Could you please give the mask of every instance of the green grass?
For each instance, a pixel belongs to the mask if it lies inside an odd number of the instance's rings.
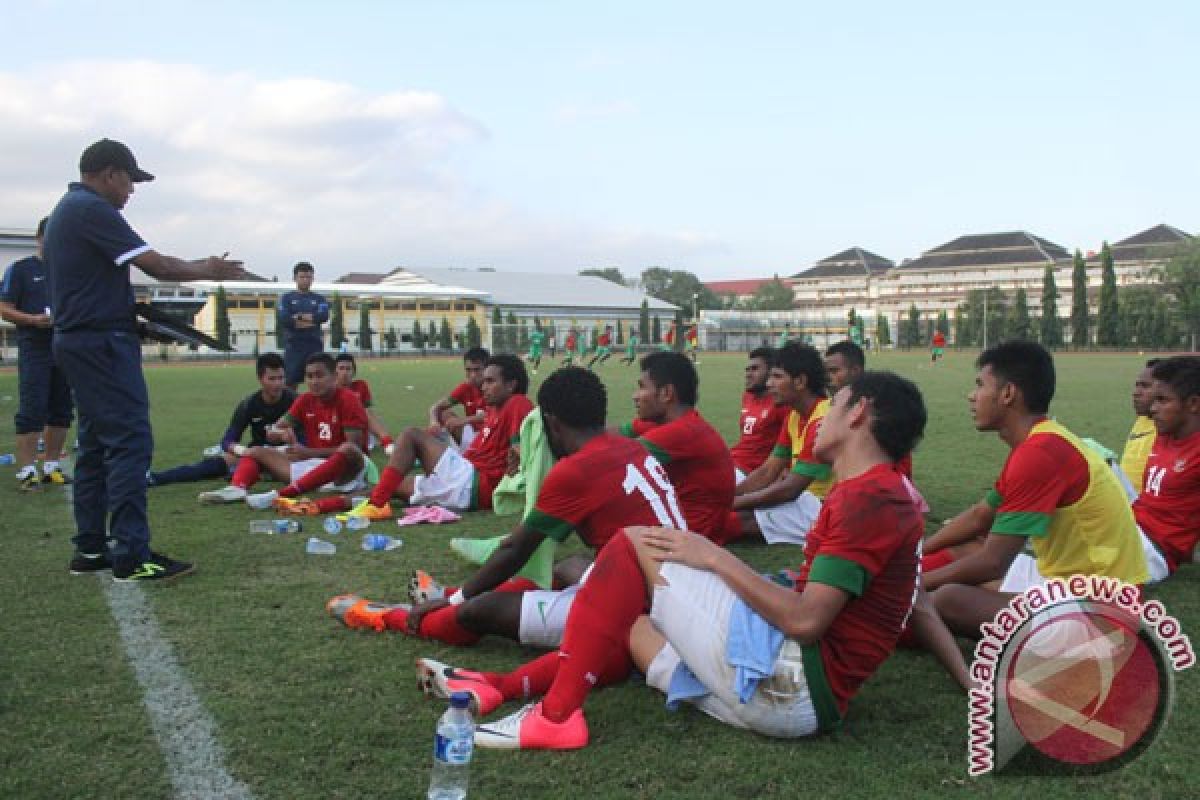
[[[203,483],[152,490],[150,507],[156,547],[198,563],[197,574],[170,586],[147,588],[158,620],[219,728],[229,769],[261,798],[356,798],[424,796],[434,724],[442,709],[414,690],[411,664],[420,654],[485,668],[511,668],[533,652],[494,639],[468,651],[395,636],[346,632],[322,610],[328,596],[348,591],[400,599],[410,569],[420,566],[454,581],[470,572],[445,546],[450,536],[505,533],[514,520],[473,513],[459,526],[402,530],[405,546],[390,553],[365,553],[344,533],[334,557],[309,557],[303,553],[304,538],[248,536],[246,507],[201,508],[194,500]],[[1196,669],[1178,676],[1179,701],[1165,734],[1144,757],[1118,772],[1092,778],[965,777],[966,712],[964,699],[930,658],[904,651],[892,658],[856,699],[842,733],[813,741],[777,742],[729,729],[692,710],[665,712],[659,695],[634,682],[594,694],[587,705],[593,746],[572,754],[477,752],[471,776],[473,798],[579,797],[752,798],[839,795],[862,797],[987,796],[1192,796],[1200,778],[1194,755],[1200,732],[1200,685]],[[168,797],[171,787],[97,580],[66,575],[72,521],[59,490],[28,496],[0,492],[5,547],[0,688],[0,796],[17,798]],[[964,399],[973,377],[969,355],[956,353],[934,370],[922,354],[888,354],[872,363],[910,375],[923,388],[931,414],[928,436],[915,455],[915,476],[939,520],[979,498],[998,471],[1006,450],[994,436],[974,432]],[[243,364],[148,369],[159,468],[194,459],[218,438],[236,401],[254,387],[252,367]],[[1055,415],[1069,427],[1118,449],[1131,421],[1129,393],[1139,356],[1061,356]],[[365,362],[359,375],[371,381],[380,415],[394,429],[423,422],[429,404],[462,374],[453,360]],[[736,434],[742,358],[705,355],[701,365],[701,409],[728,438]],[[1196,568],[1188,566],[1157,594],[1190,632],[1200,631]],[[634,371],[610,362],[601,372],[610,389],[610,419],[629,420]],[[795,564],[795,549],[741,546],[740,555],[764,569]],[[0,374],[0,414],[12,414],[16,375]]]

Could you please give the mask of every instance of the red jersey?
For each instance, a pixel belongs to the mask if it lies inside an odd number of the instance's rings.
[[[485,403],[480,388],[466,380],[457,386],[450,394],[449,398],[464,407],[464,415],[471,418],[485,409]]]
[[[476,468],[475,500],[471,506],[475,509],[490,509],[492,492],[505,473],[508,452],[512,443],[518,438],[521,424],[533,407],[527,396],[522,394],[513,394],[501,407],[487,406],[482,428],[463,455]]]
[[[1132,507],[1137,524],[1161,551],[1172,573],[1183,563],[1190,562],[1200,536],[1200,431],[1181,440],[1158,434],[1146,463],[1143,489]]]
[[[725,442],[713,427],[694,409],[690,409],[673,421],[661,424],[637,420],[623,427],[622,432],[629,436],[635,436],[663,466],[678,495],[689,529],[720,542],[734,495],[734,466]]]
[[[798,574],[797,591],[802,591],[807,583],[821,583],[844,591],[851,597],[815,645],[803,647],[804,669],[821,730],[837,727],[855,693],[893,651],[912,606],[916,584],[918,547],[923,535],[923,519],[893,464],[880,464],[859,476],[836,483],[826,498],[805,544],[805,561]]]
[[[368,384],[365,380],[355,379],[347,388],[356,394],[364,408],[369,408],[372,404],[372,397],[370,388]]]
[[[663,339],[664,342],[669,345],[674,343],[675,337],[675,328],[673,324],[667,331],[664,336]]]
[[[572,332],[568,334],[565,343],[565,348],[568,352],[572,352],[576,349],[577,338],[576,334]]]
[[[577,452],[557,462],[546,475],[533,509],[524,520],[524,526],[562,543],[574,529],[585,543],[597,551],[623,527],[636,525],[684,527],[685,523],[673,488],[662,465],[637,442],[607,432],[591,439]]]
[[[689,344],[694,345],[698,342],[698,329],[694,326],[690,326],[685,335]]]
[[[734,465],[747,475],[763,463],[770,454],[789,412],[789,407],[784,404],[777,404],[768,391],[757,394],[746,390],[742,397],[740,416],[740,431],[739,440],[730,450]]]
[[[600,334],[597,340],[597,347],[609,347],[612,342],[612,338],[610,334],[606,332]]]
[[[932,337],[932,346],[936,348],[944,348],[946,343],[945,335],[940,331],[936,331]]]
[[[311,392],[306,392],[298,397],[285,415],[293,424],[301,427],[308,447],[318,449],[336,448],[346,441],[345,430],[365,431],[367,427],[366,411],[357,395],[349,389],[338,386],[326,401]]]

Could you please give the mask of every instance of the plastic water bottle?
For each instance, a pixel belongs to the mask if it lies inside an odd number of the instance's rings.
[[[249,523],[249,532],[253,534],[281,534],[296,533],[302,531],[302,525],[301,521],[294,519],[275,519],[273,520],[254,520]]]
[[[11,465],[15,463],[15,455],[10,453],[6,454],[0,455],[0,465]]]
[[[336,553],[336,545],[330,542],[327,542],[317,537],[310,537],[307,542],[306,547],[307,554],[326,555],[332,555]]]
[[[362,540],[362,549],[368,551],[389,551],[400,547],[404,543],[401,539],[382,534],[375,533],[365,535]]]
[[[469,764],[473,752],[474,722],[469,710],[469,695],[463,691],[451,694],[450,707],[439,720],[436,729],[433,770],[427,796],[428,800],[463,800],[467,793],[469,774]]]
[[[336,535],[342,532],[343,524],[334,516],[328,516],[323,523],[323,530],[329,535]]]
[[[359,531],[364,530],[370,526],[371,522],[368,518],[360,516],[352,516],[347,519],[346,526],[350,531]]]
[[[203,450],[203,457],[213,457],[221,455],[223,451],[220,444],[208,447]]]

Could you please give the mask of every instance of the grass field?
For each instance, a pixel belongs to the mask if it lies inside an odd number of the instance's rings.
[[[306,556],[303,536],[248,536],[246,523],[259,515],[243,507],[200,507],[194,498],[204,483],[150,490],[154,545],[173,556],[197,561],[197,574],[169,586],[145,588],[153,614],[216,725],[228,769],[260,798],[423,798],[430,768],[432,729],[442,709],[415,691],[412,672],[413,657],[424,655],[482,668],[510,668],[532,653],[505,641],[489,640],[474,649],[456,649],[394,635],[369,635],[345,630],[322,610],[329,596],[348,591],[401,600],[410,569],[421,566],[454,581],[470,572],[445,546],[450,536],[504,533],[514,520],[473,513],[457,526],[400,530],[406,545],[389,553],[367,553],[344,533],[334,557]],[[1116,773],[1091,777],[966,777],[966,703],[947,676],[926,655],[901,651],[865,686],[838,735],[802,742],[772,741],[721,726],[693,710],[668,713],[659,695],[634,682],[592,695],[587,710],[594,744],[573,754],[476,752],[470,796],[480,798],[620,797],[642,798],[927,797],[1191,797],[1200,783],[1195,744],[1200,738],[1200,669],[1177,675],[1178,703],[1164,736],[1142,758]],[[73,524],[61,490],[26,496],[0,491],[4,551],[0,657],[0,798],[172,797],[175,792],[102,589],[107,578],[71,577],[66,570]],[[915,477],[939,521],[981,497],[1001,465],[1006,450],[994,436],[974,432],[964,397],[973,378],[970,355],[954,353],[935,370],[920,353],[881,355],[871,365],[908,374],[924,391],[932,422],[915,458]],[[193,460],[220,436],[234,403],[256,386],[251,365],[147,368],[156,440],[155,468]],[[1059,388],[1053,411],[1067,426],[1119,450],[1131,420],[1129,393],[1139,356],[1066,354],[1059,359]],[[421,423],[431,402],[462,375],[457,362],[431,361],[365,362],[359,373],[371,382],[380,415],[392,429]],[[701,410],[731,441],[735,435],[743,358],[705,355],[701,365]],[[1200,631],[1197,567],[1187,566],[1156,594],[1193,634]],[[634,370],[610,363],[600,371],[610,389],[610,421],[629,420]],[[787,548],[739,547],[740,555],[763,569],[794,565],[798,552]],[[0,374],[0,416],[15,412],[16,376]]]

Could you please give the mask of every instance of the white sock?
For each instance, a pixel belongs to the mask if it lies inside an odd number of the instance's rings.
[[[43,473],[50,473],[56,470],[59,470],[60,468],[58,461],[54,460],[47,460],[43,462]]]

